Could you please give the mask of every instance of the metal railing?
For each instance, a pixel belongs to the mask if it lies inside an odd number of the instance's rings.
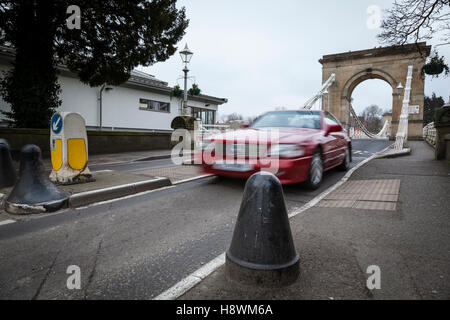
[[[195,129],[202,133],[203,136],[205,136],[224,132],[230,129],[231,125],[219,125],[207,124],[203,124],[201,120],[199,118],[195,123]]]
[[[193,138],[196,145],[199,145],[203,139],[203,138],[216,134],[222,133],[232,129],[230,125],[221,125],[203,124],[200,118],[195,121],[194,130],[194,134]]]
[[[432,147],[435,147],[436,145],[436,130],[434,124],[434,122],[432,122],[423,127],[423,137],[425,141],[429,143]]]

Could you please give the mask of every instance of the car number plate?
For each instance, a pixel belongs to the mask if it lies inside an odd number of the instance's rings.
[[[253,166],[247,163],[215,163],[217,164],[213,165],[213,168],[219,170],[230,171],[245,172],[253,170]]]

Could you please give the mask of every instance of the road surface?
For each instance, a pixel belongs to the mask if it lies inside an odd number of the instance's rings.
[[[68,209],[54,214],[36,217],[27,221],[0,226],[0,299],[151,299],[167,289],[227,249],[230,242],[235,221],[242,197],[245,181],[212,177],[170,187],[144,194],[79,209]],[[339,180],[345,173],[332,170],[325,174],[323,185],[317,191],[308,191],[302,184],[283,187],[288,211],[298,208]],[[390,141],[378,140],[354,140],[353,145],[353,159],[352,166],[389,145]],[[156,160],[134,163],[96,166],[91,170],[111,169],[130,172],[136,172],[160,166],[171,165],[170,160]],[[81,290],[70,290],[66,288],[67,268],[72,265],[79,266],[81,271]]]

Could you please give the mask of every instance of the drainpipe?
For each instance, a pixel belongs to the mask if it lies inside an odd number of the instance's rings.
[[[102,131],[103,127],[103,91],[105,90],[107,91],[112,89],[113,88],[108,88],[106,87],[106,83],[104,83],[100,88],[99,95],[98,93],[98,98],[100,110],[100,119],[99,123],[100,131]]]
[[[104,90],[106,85],[104,84],[103,84],[100,89],[99,92],[99,99],[98,97],[99,103],[99,130],[102,131],[102,94]]]

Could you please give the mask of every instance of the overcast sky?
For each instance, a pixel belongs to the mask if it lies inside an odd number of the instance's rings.
[[[204,94],[227,98],[229,102],[219,107],[219,115],[236,112],[245,116],[254,116],[281,106],[292,107],[301,105],[319,90],[322,81],[321,77],[322,73],[321,64],[317,61],[324,55],[373,48],[381,45],[375,37],[381,30],[368,27],[375,16],[367,12],[371,5],[377,6],[382,10],[389,8],[394,0],[372,1],[316,1],[280,0],[276,1],[256,0],[180,0],[176,6],[184,6],[190,23],[185,36],[178,46],[181,51],[186,42],[194,54],[188,68]],[[358,112],[371,104],[377,104],[383,109],[391,109],[392,89],[383,80],[369,80],[358,85],[353,94],[353,105]],[[172,86],[178,83],[183,88],[182,72],[183,66],[178,52],[168,60],[143,69]],[[450,94],[450,77],[441,77],[437,79],[426,78],[425,95],[435,92],[447,101]],[[438,47],[439,53],[447,57],[446,61],[450,63],[450,45]],[[442,42],[438,38],[427,43],[435,45]],[[192,85],[193,79],[188,85]]]

